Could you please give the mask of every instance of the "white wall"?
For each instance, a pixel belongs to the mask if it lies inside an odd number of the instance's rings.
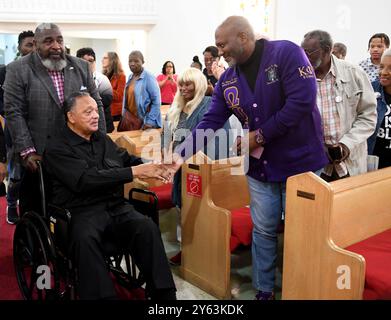
[[[18,36],[16,35],[4,34],[0,34],[0,64],[6,64],[14,60],[16,56],[18,43]]]
[[[72,50],[78,46],[91,45],[97,52],[97,66],[100,70],[100,61],[104,52],[111,50],[118,52],[127,75],[129,71],[127,64],[128,55],[133,49],[141,50],[144,54],[146,62],[145,68],[155,74],[160,73],[163,63],[167,60],[172,60],[175,64],[178,73],[191,64],[193,55],[198,55],[203,62],[202,53],[207,46],[214,44],[214,33],[217,26],[228,16],[232,14],[240,14],[238,8],[239,0],[200,0],[196,2],[189,0],[165,0],[156,2],[156,18],[152,24],[135,24],[134,17],[124,18],[130,24],[84,24],[79,21],[72,23],[59,24],[63,30],[66,41],[73,41]],[[324,29],[331,33],[335,41],[344,42],[348,47],[348,59],[355,63],[367,56],[367,43],[369,38],[373,33],[384,32],[391,36],[391,25],[389,17],[391,10],[391,0],[366,1],[346,0],[301,0],[297,1],[289,0],[272,0],[277,2],[275,25],[273,29],[277,39],[288,39],[300,44],[303,36],[307,31],[314,29]],[[16,34],[22,30],[31,29],[36,23],[19,22],[0,22],[0,32]],[[84,43],[80,38],[86,39]]]
[[[214,45],[214,33],[216,28],[224,19],[224,15],[221,4],[225,0],[199,0],[196,2],[188,0],[171,0],[169,1],[159,1],[158,5],[159,19],[157,25],[148,33],[146,61],[146,68],[155,74],[161,73],[163,63],[168,60],[172,60],[175,65],[177,73],[191,65],[193,56],[197,54],[203,64],[203,58],[202,53],[205,48],[210,45]]]
[[[302,0],[298,1],[286,0],[277,0],[275,35],[276,39],[287,39],[300,44],[306,32],[316,29],[321,29],[327,31],[332,35],[334,42],[342,42],[346,44],[348,48],[348,53],[347,60],[355,63],[369,56],[367,52],[368,41],[371,36],[376,33],[383,32],[391,36],[391,25],[390,21],[391,5],[391,0],[360,1],[354,0]]]

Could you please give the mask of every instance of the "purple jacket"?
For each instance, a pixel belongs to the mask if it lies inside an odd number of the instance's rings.
[[[239,73],[237,67],[231,67],[222,75],[215,88],[212,103],[208,111],[196,129],[220,129],[232,113],[236,115],[242,124],[243,128],[251,131],[261,128],[266,141],[262,157],[257,159],[250,156],[248,175],[258,180],[266,182],[284,182],[290,176],[305,172],[318,170],[325,166],[328,161],[324,152],[321,122],[321,118],[316,103],[316,97],[317,91],[314,71],[302,49],[290,41],[265,41],[263,55],[259,70],[254,93],[250,89],[244,75]],[[181,147],[195,141],[195,129],[192,136],[193,140],[189,137]],[[200,148],[194,143],[194,153]],[[183,154],[182,148],[176,150]]]

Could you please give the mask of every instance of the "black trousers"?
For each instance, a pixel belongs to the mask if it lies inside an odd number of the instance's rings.
[[[160,231],[155,223],[149,218],[135,211],[131,205],[124,203],[121,207],[121,211],[126,213],[115,215],[109,211],[102,210],[98,211],[94,210],[76,213],[72,215],[71,232],[71,253],[78,269],[79,287],[79,299],[108,299],[116,297],[113,283],[109,275],[102,245],[102,241],[113,241],[116,245],[129,250],[136,264],[145,277],[148,292],[153,296],[157,292],[175,291],[175,286],[169,266],[162,241]]]

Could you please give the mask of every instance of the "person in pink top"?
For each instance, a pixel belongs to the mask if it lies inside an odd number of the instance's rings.
[[[177,90],[177,76],[175,73],[175,67],[173,61],[166,61],[163,66],[162,70],[162,74],[160,74],[157,78],[161,93],[161,97],[162,105],[171,105]]]

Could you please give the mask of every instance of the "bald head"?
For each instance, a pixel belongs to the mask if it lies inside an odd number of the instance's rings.
[[[231,34],[234,34],[245,33],[249,39],[254,41],[255,39],[255,35],[252,27],[247,19],[241,16],[231,16],[224,20],[223,23],[217,28],[216,33],[219,29],[223,29],[233,33]]]
[[[55,31],[61,34],[60,28],[55,24],[53,23],[42,23],[38,25],[34,32],[35,36],[34,37],[36,41],[39,41],[43,39],[47,34],[53,32],[51,31]]]
[[[230,66],[237,64],[244,64],[250,57],[255,49],[255,37],[253,29],[246,18],[239,16],[230,16],[216,29],[215,36],[216,45],[219,50],[219,56],[223,56],[224,58]]]

